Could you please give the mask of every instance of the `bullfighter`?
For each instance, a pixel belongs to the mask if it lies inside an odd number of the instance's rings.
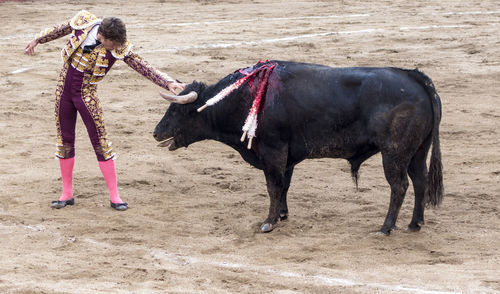
[[[87,11],[82,10],[67,22],[41,31],[25,48],[25,54],[32,55],[36,46],[70,34],[70,39],[61,52],[63,64],[56,90],[55,109],[55,115],[57,132],[56,157],[59,158],[63,189],[62,194],[59,199],[51,203],[52,208],[62,208],[68,205],[74,205],[75,201],[73,193],[73,169],[75,158],[75,129],[77,113],[79,113],[86,127],[101,170],[109,190],[111,207],[120,211],[127,210],[129,205],[120,198],[117,187],[117,179],[114,161],[116,154],[106,132],[101,105],[97,95],[97,84],[101,82],[116,61],[121,60],[138,72],[159,86],[175,93],[184,89],[185,85],[153,67],[136,53],[127,39],[125,26],[122,20],[115,17],[99,18]]]

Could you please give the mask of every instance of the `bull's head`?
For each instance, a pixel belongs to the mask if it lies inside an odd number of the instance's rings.
[[[196,111],[200,104],[197,100],[198,96],[203,92],[204,84],[195,82],[186,87],[186,89],[177,96],[160,93],[162,97],[171,102],[172,102],[162,119],[156,127],[153,134],[156,140],[160,142],[159,147],[169,147],[169,150],[175,150],[181,147],[186,147],[190,144],[203,139],[204,131],[204,124],[202,116]]]

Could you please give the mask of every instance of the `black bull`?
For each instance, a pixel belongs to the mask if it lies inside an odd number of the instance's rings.
[[[321,65],[275,61],[276,66],[269,77],[266,93],[259,112],[257,133],[249,150],[246,142],[240,142],[241,130],[253,101],[260,80],[253,81],[253,86],[247,83],[220,102],[201,112],[196,111],[205,101],[244,76],[238,71],[229,75],[214,85],[209,86],[195,81],[187,86],[182,94],[196,92],[198,97],[194,102],[183,104],[172,103],[153,133],[158,142],[169,139],[170,151],[207,138],[227,144],[239,152],[245,161],[264,172],[270,199],[269,215],[260,227],[262,232],[271,231],[282,220],[288,217],[287,194],[295,165],[307,158],[344,158],[350,162],[353,177],[357,183],[358,169],[364,160],[381,151],[384,172],[391,189],[390,203],[386,218],[380,232],[387,234],[394,228],[408,185],[408,174],[413,182],[415,197],[413,216],[408,229],[416,232],[424,221],[424,209],[426,205],[436,206],[441,203],[443,195],[442,170],[439,137],[439,126],[441,118],[441,101],[429,77],[419,71],[394,68],[333,68]],[[432,148],[429,171],[425,162],[432,143]]]

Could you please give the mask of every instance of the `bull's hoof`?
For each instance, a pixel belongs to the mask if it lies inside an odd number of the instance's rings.
[[[420,231],[421,227],[420,225],[416,224],[411,224],[407,227],[406,231],[409,232],[416,232]]]
[[[288,214],[280,214],[280,221],[284,221],[284,220],[288,219]]]
[[[389,236],[391,231],[390,229],[381,229],[375,234],[378,236]]]
[[[272,231],[275,227],[275,225],[268,223],[263,223],[260,228],[261,232],[263,233],[267,233]]]
[[[387,226],[383,225],[379,231],[378,230],[377,235],[382,235],[389,236],[392,230],[398,230],[398,227],[395,225],[391,226]]]

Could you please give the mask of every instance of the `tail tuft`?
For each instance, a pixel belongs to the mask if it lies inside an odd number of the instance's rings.
[[[432,150],[430,163],[428,177],[427,194],[424,203],[429,205],[435,207],[441,204],[443,198],[444,192],[443,180],[442,169],[441,154],[440,150],[439,137],[433,135],[433,146]]]

